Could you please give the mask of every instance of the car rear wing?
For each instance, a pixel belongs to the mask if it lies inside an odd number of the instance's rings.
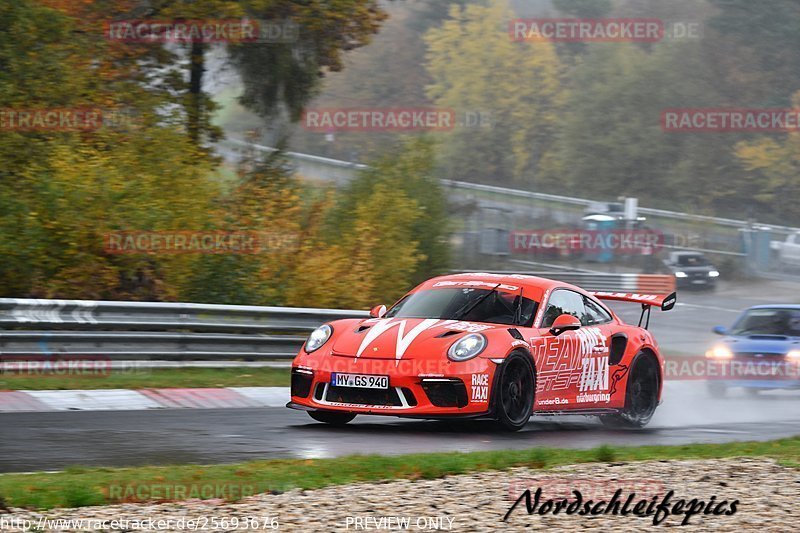
[[[619,301],[642,304],[642,311],[638,325],[640,328],[645,320],[645,329],[649,327],[650,313],[652,306],[657,306],[663,311],[669,311],[674,307],[677,301],[677,296],[675,292],[665,295],[656,295],[632,293],[594,291],[589,293],[598,299],[605,300]]]

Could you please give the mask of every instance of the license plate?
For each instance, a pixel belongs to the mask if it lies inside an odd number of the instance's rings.
[[[333,373],[331,380],[332,385],[338,387],[364,388],[369,389],[388,389],[389,385],[389,376]]]
[[[692,283],[695,284],[706,284],[706,281],[704,280],[692,280]]]

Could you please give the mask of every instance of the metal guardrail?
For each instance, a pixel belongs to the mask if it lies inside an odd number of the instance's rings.
[[[485,192],[507,196],[547,201],[588,207],[598,202],[594,200],[542,193],[475,183],[442,179],[442,184],[456,189]],[[685,221],[705,222],[722,226],[740,228],[748,228],[754,225],[768,227],[773,230],[784,233],[794,233],[800,231],[797,227],[757,223],[750,221],[671,211],[653,208],[639,207],[638,211],[642,214],[664,218]],[[312,163],[325,168],[345,169],[353,173],[371,168],[364,164],[296,152],[283,152],[287,158],[300,164]],[[275,153],[277,149],[238,139],[227,139],[222,143],[269,153]]]
[[[598,203],[593,200],[527,191],[467,182],[448,180],[441,180],[443,184],[455,188],[503,195],[507,196],[548,201],[583,206],[588,206]],[[750,221],[716,217],[687,213],[683,213],[652,208],[638,207],[638,213],[654,216],[685,221],[707,222],[722,226],[741,228],[747,228],[754,225],[768,227],[773,230],[788,233],[800,232],[800,228],[770,224],[754,223]]]
[[[367,318],[367,311],[177,303],[22,299],[0,298],[0,361],[49,356],[100,358],[114,360],[159,359],[211,360],[230,359],[289,359],[296,354],[310,331],[324,322],[344,318]],[[670,276],[631,274],[611,274],[576,272],[544,272],[530,274],[557,279],[591,290],[613,290],[648,293],[666,293],[674,290],[674,278]]]
[[[304,342],[306,334],[322,323],[341,318],[361,318],[369,316],[367,311],[177,303],[18,299],[0,299],[0,354],[1,358],[49,356],[90,356],[114,359],[227,359],[292,358]]]

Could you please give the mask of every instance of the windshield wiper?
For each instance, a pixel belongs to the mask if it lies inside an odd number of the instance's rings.
[[[494,294],[501,285],[501,283],[499,283],[485,294],[477,299],[476,301],[470,304],[466,304],[456,311],[454,315],[453,319],[458,320],[465,316],[481,303],[485,300],[491,295]]]

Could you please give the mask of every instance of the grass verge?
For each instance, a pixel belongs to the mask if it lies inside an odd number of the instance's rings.
[[[483,452],[419,454],[389,457],[373,455],[357,455],[332,459],[256,461],[238,464],[205,466],[193,465],[125,468],[73,468],[57,473],[0,475],[0,496],[9,506],[45,509],[56,507],[75,507],[125,502],[182,499],[175,495],[236,499],[242,495],[274,491],[284,491],[294,488],[310,489],[353,482],[398,479],[428,479],[467,472],[504,469],[520,466],[541,469],[570,464],[593,462],[621,462],[675,459],[705,459],[750,456],[771,457],[789,467],[800,468],[800,436],[776,441],[620,448],[602,447],[591,450],[571,450],[548,448]],[[228,494],[203,494],[207,487],[228,487]]]
[[[52,374],[4,373],[0,374],[0,390],[21,390],[112,389],[171,388],[179,387],[198,388],[211,387],[290,386],[290,368],[248,367],[246,368],[212,368],[136,369],[80,374]]]

